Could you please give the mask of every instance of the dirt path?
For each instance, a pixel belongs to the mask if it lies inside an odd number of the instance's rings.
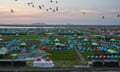
[[[86,60],[76,47],[75,46],[75,50],[79,57],[81,61],[81,63],[86,64],[88,62]]]

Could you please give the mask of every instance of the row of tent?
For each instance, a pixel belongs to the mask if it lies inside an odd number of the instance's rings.
[[[54,47],[51,48],[44,46],[41,47],[41,50],[69,50],[74,48],[74,44],[69,44],[67,45],[65,41],[65,44],[63,44],[58,41],[56,41]]]
[[[22,42],[22,39],[18,40],[14,39],[12,40],[7,42],[6,47],[9,48],[11,47],[9,46],[16,45],[21,42]]]
[[[41,50],[61,50],[59,51],[64,50],[70,50],[74,48],[75,47],[71,45],[68,47],[51,47],[53,48],[46,47],[43,48],[42,46]]]
[[[64,50],[71,50],[71,48],[51,48],[51,50],[61,50],[59,51]]]
[[[119,46],[115,44],[112,45],[112,46],[117,49],[120,49],[120,46]]]
[[[92,48],[94,47],[90,47],[84,48],[80,45],[77,45],[77,47],[80,51],[81,52],[85,52],[98,51],[107,51],[108,49],[108,47],[106,46],[99,46]]]
[[[37,46],[36,45],[32,45],[32,46],[28,48],[24,47],[22,47],[26,50],[34,50]],[[11,46],[10,50],[13,51],[20,51],[21,48],[19,47],[14,47],[12,48]]]
[[[43,55],[40,53],[31,53],[33,54],[27,53],[23,53],[25,54],[20,54],[18,55],[18,59],[22,59],[29,58],[38,58],[36,57],[42,58]]]
[[[109,49],[107,48],[100,48],[102,49],[94,48],[79,48],[79,51],[82,52],[89,52],[102,51],[107,51]]]
[[[87,58],[90,59],[120,59],[120,55],[88,55]]]
[[[107,42],[102,40],[99,41],[105,44],[109,44],[120,43],[118,41],[110,42],[112,41]]]

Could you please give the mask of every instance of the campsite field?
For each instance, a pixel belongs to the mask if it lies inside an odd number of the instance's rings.
[[[56,66],[57,67],[66,66],[64,67],[69,67],[73,66],[77,64],[77,66],[80,62],[80,60],[75,50],[73,49],[71,50],[57,51],[44,51],[46,55],[43,57],[50,57],[50,60],[51,58],[54,62]],[[17,36],[13,35],[5,35],[1,36],[4,37],[2,38],[9,41],[10,40],[16,39],[17,40],[21,39],[27,43],[28,44],[33,44],[37,45],[37,48],[34,50],[40,50],[42,46],[46,46],[44,45],[46,44],[42,44],[40,43],[36,40],[31,40],[33,41],[29,40],[28,41],[24,39],[35,39],[44,38],[48,38],[52,41],[56,40],[55,39],[55,38],[49,36],[41,35],[21,35]],[[13,53],[17,54],[21,54],[21,52],[19,51],[10,51],[9,54],[15,54]],[[64,41],[67,41],[67,39],[59,38],[63,44]],[[16,59],[18,57],[10,57],[8,56],[10,55],[6,56],[6,58]],[[33,50],[34,51],[30,50],[28,51],[27,52],[27,53],[31,53],[35,51]],[[46,45],[47,47],[52,47],[52,45]]]
[[[40,57],[46,59],[48,56],[54,63],[56,68],[57,67],[72,67],[76,65],[81,65],[79,64],[86,62],[84,61],[99,60],[120,60],[120,40],[119,38],[114,36],[112,38],[110,35],[106,34],[100,34],[102,33],[95,30],[82,30],[78,28],[55,28],[51,29],[45,29],[41,30],[37,29],[28,29],[26,32],[26,34],[23,30],[24,34],[14,33],[13,32],[16,31],[23,31],[20,29],[12,29],[14,30],[9,29],[5,31],[11,32],[11,33],[6,34],[5,32],[1,30],[1,32],[3,32],[0,36],[0,47],[7,48],[8,50],[8,54],[2,55],[0,55],[0,58],[3,59],[23,59],[37,57],[35,58]],[[31,62],[30,65],[31,67],[33,61],[29,61]],[[30,33],[31,32],[33,33]],[[2,54],[2,51],[1,52]]]

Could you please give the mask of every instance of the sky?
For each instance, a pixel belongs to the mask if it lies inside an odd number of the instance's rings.
[[[89,24],[96,25],[120,25],[120,17],[116,17],[119,13],[120,15],[120,0],[53,0],[54,2],[52,3],[50,3],[50,0],[17,0],[19,1],[11,0],[0,0],[0,24],[25,24],[38,23],[55,24],[78,24],[85,25],[83,24],[91,25]],[[59,7],[59,10],[56,12],[48,11],[47,13],[46,9],[48,8],[50,7],[54,8]],[[33,2],[35,6],[36,7],[32,7],[26,4],[29,2]],[[40,10],[38,6],[44,4],[45,6],[44,8]],[[13,9],[14,13],[11,13],[11,9]],[[54,3],[56,1],[58,1],[58,4]],[[102,19],[102,16],[104,16],[104,19]],[[82,13],[85,12],[85,14]]]

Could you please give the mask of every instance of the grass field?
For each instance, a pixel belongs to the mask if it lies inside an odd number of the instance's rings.
[[[74,51],[76,50],[71,50],[67,51],[47,51],[50,55],[49,56],[54,62],[55,63],[57,67],[59,67],[63,66],[64,68],[64,66],[68,67],[72,67],[71,66],[80,64],[80,61],[78,56],[76,52]]]

